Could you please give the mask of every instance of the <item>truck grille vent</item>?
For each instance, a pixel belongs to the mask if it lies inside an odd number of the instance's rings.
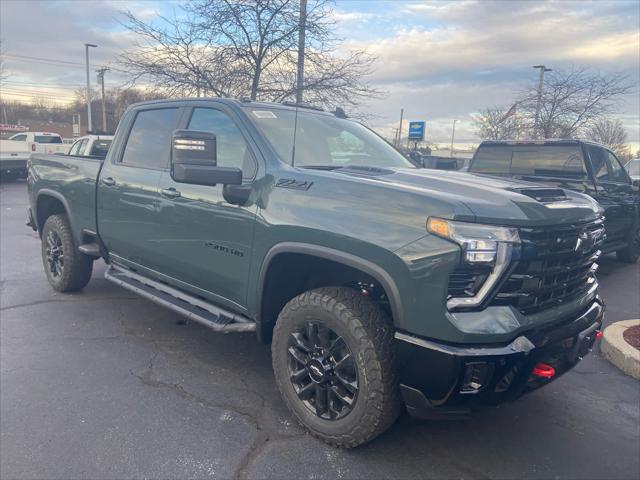
[[[595,282],[596,262],[601,253],[599,248],[606,237],[602,220],[596,222],[564,226],[564,227],[520,229],[520,235],[522,243],[522,257],[491,302],[492,305],[511,305],[525,314],[535,313],[572,300],[585,293]]]

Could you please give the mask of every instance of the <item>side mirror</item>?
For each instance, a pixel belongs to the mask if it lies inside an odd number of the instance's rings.
[[[172,136],[171,161],[171,176],[176,182],[200,185],[214,186],[219,183],[225,185],[242,185],[242,172],[239,168],[217,167],[217,158],[216,137],[214,133],[190,130],[175,130]]]

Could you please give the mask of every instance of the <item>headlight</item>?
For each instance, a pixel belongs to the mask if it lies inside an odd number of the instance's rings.
[[[508,268],[514,256],[515,247],[519,246],[520,240],[517,229],[487,225],[459,222],[432,217],[427,220],[427,230],[431,233],[451,241],[459,245],[462,251],[462,261],[468,266],[487,266],[492,268],[485,281],[473,296],[465,297],[453,297],[448,299],[447,306],[450,310],[461,307],[479,307]]]

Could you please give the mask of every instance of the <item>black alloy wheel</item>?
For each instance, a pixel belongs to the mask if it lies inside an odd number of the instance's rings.
[[[288,373],[295,392],[304,405],[317,416],[326,420],[335,420],[342,419],[351,412],[358,396],[358,380],[357,367],[352,353],[344,339],[327,326],[312,321],[290,334],[288,342]]]
[[[56,231],[50,231],[47,233],[45,250],[46,260],[48,264],[50,273],[54,278],[62,276],[64,271],[64,252],[62,240]]]

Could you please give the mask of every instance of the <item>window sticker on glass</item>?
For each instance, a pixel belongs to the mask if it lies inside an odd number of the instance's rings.
[[[270,118],[277,118],[275,114],[272,111],[268,110],[259,110],[257,111],[255,110],[251,112],[256,116],[256,117],[261,119]]]

